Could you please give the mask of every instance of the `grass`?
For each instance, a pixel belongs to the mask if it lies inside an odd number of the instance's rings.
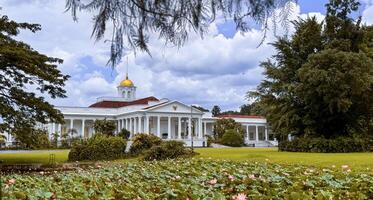
[[[8,153],[4,153],[4,152],[0,153],[0,162],[3,164],[29,164],[33,163],[48,164],[50,159],[50,154],[54,154],[55,156],[55,160],[57,163],[61,163],[66,162],[68,158],[68,154],[69,150],[39,150],[35,151],[27,151],[29,152],[24,151]]]
[[[318,167],[330,167],[334,164],[336,167],[340,167],[343,165],[348,165],[354,169],[358,169],[360,171],[373,171],[373,153],[309,153],[287,152],[280,152],[275,148],[219,148],[221,149],[206,148],[196,149],[196,151],[201,154],[199,156],[204,158],[219,159],[231,160],[236,161],[241,161],[262,162],[267,161],[276,163],[280,164],[291,165],[297,164]]]
[[[341,167],[341,165],[348,165],[354,169],[361,171],[373,171],[373,153],[305,153],[283,152],[278,152],[276,148],[199,148],[195,150],[200,153],[199,157],[215,159],[222,159],[236,161],[261,162],[269,161],[280,164],[291,165],[296,164],[319,167],[330,167],[334,165],[337,167]],[[47,164],[49,161],[49,156],[51,153],[55,154],[57,164],[58,163],[62,163],[67,161],[68,154],[69,150],[44,150],[42,151],[21,152],[9,153],[0,153],[0,161],[5,164],[32,163],[38,163]]]

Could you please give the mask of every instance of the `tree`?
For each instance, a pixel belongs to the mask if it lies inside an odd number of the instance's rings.
[[[188,0],[168,1],[150,0],[146,1],[142,0],[91,0],[84,3],[80,0],[66,0],[66,10],[70,10],[74,20],[77,20],[77,11],[85,11],[94,13],[94,25],[92,35],[97,41],[103,38],[109,23],[111,23],[111,57],[109,61],[113,66],[119,62],[124,49],[138,49],[149,52],[148,43],[150,33],[157,33],[161,39],[164,39],[166,44],[172,44],[180,47],[187,39],[189,31],[194,31],[202,36],[208,29],[208,25],[214,21],[217,14],[221,14],[226,18],[232,18],[236,24],[236,29],[240,31],[249,31],[251,22],[256,22],[264,27],[264,31],[268,29],[268,19],[271,15],[276,20],[286,24],[286,19],[292,9],[292,0],[269,0],[255,1],[233,0]],[[277,8],[282,8],[282,12],[275,12]],[[123,45],[126,39],[128,46]]]
[[[63,115],[43,98],[47,96],[54,98],[61,98],[66,97],[63,87],[68,77],[64,75],[57,69],[57,64],[63,63],[61,59],[49,57],[36,51],[26,43],[16,40],[15,37],[19,34],[20,30],[29,30],[34,33],[35,32],[41,30],[40,25],[36,24],[23,23],[19,23],[9,20],[7,16],[0,15],[0,107],[0,114],[2,121],[0,124],[0,132],[15,132],[25,134],[30,134],[26,131],[18,131],[23,127],[27,130],[33,129],[37,123],[43,123],[52,122],[63,123]]]
[[[48,134],[45,130],[37,129],[33,128],[35,127],[25,127],[23,125],[20,129],[16,129],[14,130],[15,140],[20,143],[21,147],[31,149],[44,149],[52,147],[49,141]]]
[[[221,111],[220,107],[216,105],[214,105],[211,111],[213,117],[214,116],[215,117],[219,115]]]
[[[114,132],[116,128],[115,122],[114,121],[110,121],[105,119],[101,120],[95,120],[94,125],[94,129],[96,133],[99,133],[112,136],[114,135]]]
[[[214,138],[215,140],[219,140],[223,137],[224,133],[228,130],[233,130],[237,132],[244,137],[244,129],[243,129],[241,124],[237,122],[230,118],[222,118],[224,119],[219,119],[215,122],[214,127]]]
[[[281,38],[273,44],[277,52],[273,57],[273,61],[269,60],[260,64],[265,69],[266,80],[262,81],[256,92],[250,92],[248,96],[256,98],[269,122],[273,131],[278,134],[280,140],[286,138],[288,134],[307,137],[320,137],[333,138],[343,135],[361,134],[368,133],[372,135],[373,115],[373,71],[372,41],[373,37],[372,27],[365,27],[360,24],[360,17],[356,22],[348,17],[351,12],[357,10],[359,3],[353,0],[331,0],[327,7],[326,17],[323,23],[318,23],[315,18],[309,18],[305,20],[300,19],[294,22],[296,31],[290,39]]]
[[[258,102],[255,102],[251,103],[245,104],[240,107],[240,111],[239,113],[243,115],[263,115],[262,109],[260,104]]]
[[[235,147],[239,147],[244,146],[244,136],[236,130],[232,129],[227,129],[229,130],[226,130],[221,139],[221,143],[224,145]]]

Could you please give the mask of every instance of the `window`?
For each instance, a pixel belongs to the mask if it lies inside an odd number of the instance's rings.
[[[265,126],[258,126],[258,132],[259,140],[265,140]]]
[[[255,140],[256,131],[256,127],[254,126],[250,126],[248,127],[249,131],[249,140]]]

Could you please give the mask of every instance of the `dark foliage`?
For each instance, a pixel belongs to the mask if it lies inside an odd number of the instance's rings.
[[[118,136],[123,138],[127,140],[129,139],[130,135],[130,133],[127,129],[123,128],[118,134]]]
[[[369,152],[373,151],[373,137],[338,137],[333,139],[319,138],[306,138],[300,137],[290,141],[284,141],[280,142],[279,147],[279,151],[302,152],[309,152],[332,153],[336,153],[357,152]]]
[[[158,145],[163,141],[158,137],[156,136],[151,134],[139,133],[134,136],[132,142],[133,140],[133,142],[130,148],[130,153],[134,155],[140,154],[154,146]]]
[[[224,134],[220,140],[219,140],[221,144],[233,147],[239,147],[244,146],[244,139],[243,135],[238,132],[237,131],[233,129],[228,129],[230,130],[226,130]]]
[[[220,107],[216,105],[214,105],[211,111],[213,117],[217,117],[216,116],[220,115],[221,111]]]
[[[41,54],[25,43],[16,39],[21,30],[28,30],[34,33],[42,29],[39,24],[20,23],[10,20],[5,15],[0,15],[0,114],[2,121],[0,124],[0,132],[8,132],[13,133],[16,129],[20,130],[25,129],[33,129],[30,127],[35,127],[38,122],[44,124],[50,122],[64,123],[62,114],[43,98],[47,96],[53,98],[64,98],[66,93],[63,88],[68,77],[63,75],[57,68],[57,64],[63,63],[61,59],[49,57],[43,54]],[[18,134],[28,134],[30,132],[18,131]],[[25,137],[18,135],[18,138]],[[40,93],[41,95],[35,94]]]
[[[215,122],[214,127],[214,139],[218,141],[221,139],[228,129],[229,130],[234,130],[239,133],[243,138],[244,132],[244,131],[241,124],[237,122],[230,118],[226,119],[225,118],[223,119],[219,119]]]
[[[47,149],[51,147],[52,147],[48,137],[48,133],[44,130],[36,129],[30,127],[28,128],[22,127],[21,129],[17,129],[12,133],[15,135],[15,139],[18,143],[20,145],[16,148],[25,149]]]
[[[111,120],[102,119],[104,120],[95,120],[93,127],[94,127],[96,133],[99,133],[111,136],[115,135],[114,134],[115,129],[116,131],[116,125],[114,121],[109,121]]]
[[[113,27],[112,31],[111,44],[111,57],[109,62],[113,65],[119,63],[124,49],[128,48],[141,50],[150,53],[148,46],[149,37],[150,33],[158,33],[160,39],[163,39],[165,43],[180,46],[187,40],[188,34],[192,31],[202,35],[207,31],[209,24],[215,20],[216,15],[221,13],[225,18],[232,18],[236,24],[237,31],[246,31],[250,29],[250,20],[260,24],[267,30],[268,26],[268,18],[273,15],[274,25],[280,22],[287,27],[286,19],[292,10],[291,0],[267,0],[255,1],[233,0],[205,0],[207,1],[193,0],[161,1],[157,0],[92,0],[88,1],[74,0],[66,0],[66,9],[71,11],[74,20],[77,20],[77,11],[85,11],[93,13],[94,17],[94,25],[92,35],[96,40],[102,39],[108,27]],[[282,12],[273,12],[278,8],[282,8]],[[125,39],[127,41],[125,46]]]
[[[164,141],[159,145],[157,145],[152,147],[147,151],[146,152],[144,156],[144,160],[150,161],[155,160],[163,160],[181,158],[190,157],[196,154],[196,153],[189,149],[184,147],[184,143],[179,141]]]
[[[250,92],[249,96],[255,98],[270,124],[279,141],[286,140],[288,133],[298,137],[337,138],[341,136],[350,136],[354,134],[373,134],[373,42],[372,26],[363,26],[359,17],[356,21],[348,17],[352,12],[357,10],[359,3],[353,0],[331,0],[327,7],[326,19],[321,24],[315,18],[301,19],[294,22],[296,32],[289,38],[280,38],[273,44],[277,52],[272,59],[260,64],[265,70],[266,79],[258,87],[257,92]]]
[[[68,156],[69,161],[74,161],[95,160],[111,160],[120,158],[124,156],[125,154],[126,142],[127,141],[120,137],[109,136],[101,134],[97,134],[91,138],[87,140],[83,140],[73,143],[73,144]]]

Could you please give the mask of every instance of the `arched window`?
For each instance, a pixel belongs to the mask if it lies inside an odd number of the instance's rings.
[[[131,93],[132,92],[128,91],[127,96],[127,98],[130,98],[131,97]]]

